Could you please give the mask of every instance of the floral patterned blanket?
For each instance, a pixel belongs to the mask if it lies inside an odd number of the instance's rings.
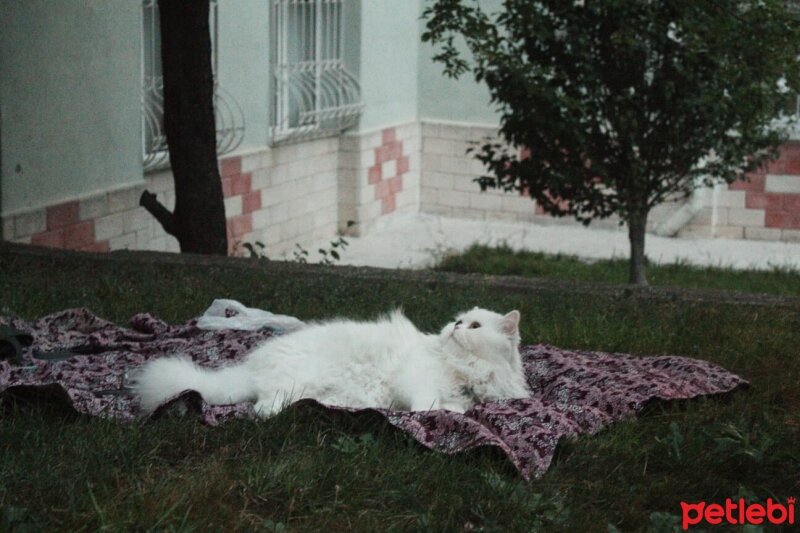
[[[559,440],[566,436],[595,433],[611,423],[636,414],[650,399],[683,399],[732,391],[748,382],[722,368],[706,361],[674,356],[644,357],[568,350],[540,344],[522,347],[521,351],[533,396],[527,399],[480,404],[463,415],[447,411],[407,412],[377,410],[389,423],[412,436],[427,448],[450,454],[481,446],[497,446],[526,479],[541,476],[548,468]],[[262,341],[281,332],[266,328],[251,331],[220,329],[211,331],[198,328],[196,319],[182,325],[170,325],[147,313],[133,316],[128,329],[95,316],[86,309],[70,309],[50,315],[33,322],[0,316],[0,322],[33,335],[33,345],[26,349],[21,366],[0,360],[0,398],[33,390],[58,394],[80,413],[129,421],[139,418],[136,402],[126,385],[127,372],[151,358],[181,353],[204,365],[215,367],[240,358]],[[197,393],[186,392],[159,408],[152,416],[157,417],[167,409],[178,407],[195,413],[203,422],[213,425],[235,417],[256,417],[251,404],[208,406]]]

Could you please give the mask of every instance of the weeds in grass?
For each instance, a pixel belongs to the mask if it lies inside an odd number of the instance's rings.
[[[345,435],[340,436],[332,446],[336,450],[346,455],[352,455],[360,452],[364,452],[375,446],[377,442],[371,434],[365,434],[355,438],[351,436]]]
[[[300,264],[304,264],[308,263],[309,252],[298,243],[295,243],[295,250],[293,250],[293,261]]]
[[[769,434],[764,432],[757,434],[742,430],[733,424],[729,423],[718,426],[716,436],[712,438],[716,444],[716,451],[731,456],[735,456],[739,455],[751,458],[754,461],[759,464],[763,463],[766,454],[775,442]]]
[[[2,530],[24,533],[39,531],[41,526],[36,523],[31,514],[29,509],[25,507],[6,506],[0,509],[0,525],[2,525]]]
[[[665,437],[656,437],[655,440],[660,443],[664,444],[667,449],[668,456],[673,458],[680,463],[681,459],[681,454],[680,450],[684,440],[677,422],[672,421],[669,426],[669,431]]]
[[[329,242],[327,248],[323,247],[318,249],[321,258],[320,263],[326,265],[332,265],[341,260],[341,255],[350,243],[345,239],[343,234],[341,234]],[[266,246],[262,241],[256,241],[252,243],[248,242],[241,243],[237,242],[237,246],[240,246],[245,249],[249,258],[264,260],[269,260],[267,255]],[[295,243],[295,248],[292,252],[292,260],[297,263],[302,264],[308,264],[309,254],[308,250],[298,243]],[[356,224],[353,220],[349,220],[346,225],[347,230]]]
[[[259,241],[252,242],[254,243],[245,242],[240,245],[247,251],[248,257],[255,259],[268,260],[266,253],[266,246],[263,242]]]

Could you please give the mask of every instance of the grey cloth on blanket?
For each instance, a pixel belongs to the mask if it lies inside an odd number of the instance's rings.
[[[686,399],[704,395],[725,393],[748,384],[745,380],[710,362],[678,356],[634,357],[625,355],[563,349],[541,344],[520,348],[532,394],[530,398],[478,404],[463,415],[447,411],[405,412],[374,409],[362,410],[380,413],[386,420],[428,448],[445,453],[455,453],[481,446],[495,446],[501,450],[525,478],[539,477],[547,470],[559,440],[566,436],[595,433],[611,423],[634,415],[650,400]],[[201,317],[182,325],[170,325],[147,313],[134,315],[128,329],[99,318],[86,309],[69,309],[32,322],[0,316],[0,324],[10,325],[33,335],[33,345],[26,350],[22,366],[0,360],[0,396],[39,389],[57,393],[80,413],[129,421],[140,417],[134,397],[126,387],[126,373],[154,357],[182,354],[205,366],[215,367],[238,360],[267,338],[303,325],[298,319],[247,308],[237,302],[217,300],[206,314],[213,324]],[[183,404],[206,424],[215,425],[239,417],[256,418],[251,403],[209,407],[197,394],[188,392],[166,402],[171,405]],[[73,348],[77,355],[46,359],[33,358],[34,353]],[[248,324],[246,329],[220,329],[226,327]],[[361,411],[334,406],[326,407],[356,412]],[[167,404],[153,414],[158,416]]]

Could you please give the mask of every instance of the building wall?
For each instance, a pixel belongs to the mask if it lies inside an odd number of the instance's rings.
[[[384,217],[419,212],[459,217],[527,221],[540,224],[576,224],[572,219],[548,217],[526,196],[494,190],[481,192],[474,180],[485,172],[481,165],[465,153],[470,144],[496,135],[497,116],[489,104],[488,91],[468,76],[460,80],[446,79],[431,58],[433,49],[419,42],[420,14],[429,0],[346,0],[347,11],[359,15],[344,28],[354,44],[345,55],[352,71],[359,71],[365,110],[358,127],[339,136],[269,147],[269,4],[260,0],[219,0],[219,82],[241,106],[246,119],[245,140],[236,152],[220,158],[231,252],[243,255],[242,243],[262,242],[271,258],[290,257],[297,244],[305,247],[334,237],[337,232],[366,233]],[[143,190],[154,191],[169,209],[175,204],[171,172],[142,173],[139,46],[141,10],[139,1],[105,0],[18,1],[0,0],[0,81],[2,181],[2,238],[54,247],[90,250],[143,249],[177,251],[179,247],[137,203]],[[780,159],[748,182],[719,187],[705,194],[704,205],[679,235],[800,241],[800,143],[787,144]],[[674,202],[655,209],[651,227],[670,217],[682,204]],[[620,228],[616,218],[592,223],[593,227]]]
[[[470,74],[456,80],[444,77],[442,65],[431,60],[436,50],[429,44],[421,42],[420,37],[425,25],[420,17],[429,0],[405,0],[401,2],[390,0],[361,0],[360,4],[354,0],[347,4],[354,15],[350,20],[360,25],[359,31],[345,32],[349,43],[359,43],[350,49],[359,51],[358,69],[352,67],[355,58],[351,56],[349,68],[358,74],[365,108],[357,131],[364,133],[421,119],[451,121],[468,124],[476,123],[494,125],[498,122],[497,111],[490,106],[488,90],[484,84],[477,84]],[[490,10],[500,4],[498,0],[482,0],[482,4]]]
[[[429,43],[419,42],[417,46],[418,52],[419,116],[421,120],[433,122],[440,121],[468,125],[481,125],[496,126],[499,122],[497,110],[490,102],[489,88],[483,82],[477,83],[469,72],[456,80],[445,76],[443,64],[434,62],[433,57],[437,50]],[[502,3],[498,0],[480,0],[481,7],[491,13]],[[419,17],[417,31],[420,36],[425,30],[425,20]],[[423,0],[421,4],[420,17],[424,8],[432,3],[432,0]],[[467,59],[471,56],[462,41],[461,49]]]
[[[262,242],[266,247],[267,255],[273,258],[290,257],[297,244],[308,246],[312,243],[333,238],[336,234],[338,206],[337,171],[339,164],[339,138],[332,137],[276,147],[241,156],[241,168],[242,176],[250,175],[252,184],[249,192],[246,187],[226,192],[226,212],[230,221],[232,217],[241,217],[240,227],[229,227],[232,244],[236,242]],[[236,194],[242,190],[241,206]],[[237,180],[235,172],[231,179]],[[237,250],[240,255],[245,252]]]
[[[748,181],[740,181],[717,187],[707,195],[704,206],[679,234],[683,237],[691,236],[800,242],[800,142],[792,141],[782,147],[779,158],[761,170],[750,175]]]
[[[528,221],[539,224],[579,225],[572,217],[555,218],[547,214],[527,196],[495,190],[481,192],[475,180],[486,172],[481,163],[464,154],[467,147],[476,142],[496,136],[496,128],[448,122],[424,120],[421,129],[421,212],[466,218]],[[722,184],[711,189],[699,191],[702,207],[677,234],[681,238],[718,238],[786,241],[800,241],[800,142],[794,141],[783,146],[779,159],[760,171],[749,176],[749,181],[738,181],[728,185]],[[682,201],[666,201],[652,210],[648,221],[651,231],[673,215],[686,203]],[[592,221],[591,228],[624,230],[617,216]]]
[[[358,131],[367,132],[393,125],[406,123],[416,119],[418,111],[418,88],[417,51],[419,46],[418,21],[420,10],[420,0],[361,0],[360,81],[363,101],[365,106]]]
[[[379,218],[396,213],[418,212],[420,199],[421,155],[419,123],[413,122],[399,126],[394,126],[361,134],[352,133],[343,137],[340,155],[339,184],[339,231],[357,235],[367,233]],[[352,229],[347,227],[348,220],[357,223]]]
[[[334,238],[337,233],[365,234],[383,218],[394,214],[422,212],[454,217],[524,221],[539,224],[578,224],[570,218],[557,219],[543,213],[528,196],[494,190],[481,192],[474,180],[484,173],[480,163],[463,154],[469,142],[495,134],[494,128],[458,126],[446,122],[414,122],[373,131],[240,152],[220,160],[231,254],[247,255],[242,244],[262,242],[269,258],[291,257],[294,250]],[[12,240],[53,247],[103,251],[127,248],[167,251],[178,251],[177,240],[167,235],[137,202],[144,188],[156,193],[169,209],[174,205],[174,190],[170,171],[147,174],[144,183],[114,189],[3,217],[3,233]],[[710,237],[800,241],[800,144],[786,146],[781,159],[750,180],[701,192],[705,204],[679,234],[683,237]],[[651,229],[670,217],[683,205],[674,201],[655,208],[650,219]],[[593,222],[592,227],[623,229],[615,218]],[[353,220],[357,226],[348,229],[347,222]]]
[[[262,147],[268,143],[270,74],[269,63],[269,3],[262,0],[218,0],[218,66],[217,79],[221,88],[229,93],[241,108],[245,119],[245,130],[241,148]]]
[[[465,151],[471,144],[487,137],[496,137],[496,129],[478,126],[468,126],[429,121],[424,121],[421,126],[422,148],[421,212],[466,218],[517,220],[534,220],[534,203],[530,198],[497,190],[481,191],[479,186],[474,180],[486,173],[482,164],[470,156],[465,156]]]
[[[580,225],[571,217],[554,217],[546,214],[528,195],[496,189],[481,190],[475,179],[487,174],[481,162],[465,154],[467,148],[485,140],[497,138],[497,128],[476,124],[471,125],[429,120],[424,120],[421,125],[422,152],[420,212],[463,218],[493,220],[525,221],[543,225]],[[592,222],[593,228],[620,229],[619,221],[616,216]]]
[[[0,140],[2,201],[0,212],[7,214],[80,196],[95,191],[110,189],[142,181],[140,96],[140,3],[123,0],[27,0],[23,1],[1,0],[0,5],[0,93],[1,111]]]
[[[432,60],[435,50],[429,43],[420,43],[419,48],[418,66],[419,86],[419,116],[421,120],[451,122],[464,125],[480,125],[495,126],[500,123],[496,107],[490,101],[489,89],[483,82],[477,83],[469,72],[458,79],[446,77],[443,73],[443,65]],[[420,32],[424,27],[424,23],[420,22]]]
[[[228,228],[230,252],[236,255],[247,255],[243,243],[263,243],[269,256],[275,259],[291,255],[297,244],[306,245],[335,236],[337,221],[337,175],[339,142],[337,138],[328,138],[269,149],[255,150],[223,158],[220,167]],[[51,247],[92,251],[110,251],[122,249],[165,251],[180,251],[177,240],[166,233],[149,213],[139,205],[139,198],[145,189],[156,194],[158,199],[171,211],[175,202],[174,184],[170,170],[148,173],[144,183],[103,192],[3,217],[3,232],[13,241]]]

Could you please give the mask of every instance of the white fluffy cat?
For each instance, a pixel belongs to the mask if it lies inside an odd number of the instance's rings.
[[[475,307],[445,326],[438,335],[422,333],[399,311],[373,322],[337,320],[308,325],[296,331],[270,339],[250,353],[242,363],[215,370],[199,367],[188,359],[173,357],[150,361],[139,372],[134,384],[144,410],[150,412],[165,400],[187,389],[196,390],[209,404],[226,404],[254,400],[256,413],[263,417],[271,416],[287,405],[302,398],[312,398],[324,404],[360,408],[368,407],[418,411],[441,409],[463,412],[478,402],[507,398],[527,397],[529,393],[518,349],[520,338],[518,328],[520,316],[518,310],[502,315]]]

